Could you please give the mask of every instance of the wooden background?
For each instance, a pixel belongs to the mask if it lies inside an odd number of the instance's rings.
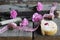
[[[40,36],[35,34],[34,39],[35,40],[60,40],[60,35],[56,36]],[[0,37],[0,40],[32,40],[32,37],[28,37],[20,36],[13,37],[15,36],[11,37]],[[52,2],[54,0],[45,0],[47,1],[44,0],[46,2]],[[2,2],[0,2],[0,4],[5,4],[4,1]],[[55,1],[60,2],[59,0],[55,0]],[[58,21],[60,22],[60,20]],[[58,24],[60,23],[58,23],[56,23]],[[31,1],[32,0],[30,0],[30,1]],[[42,0],[41,0],[41,1],[42,1]],[[60,25],[59,25],[59,26],[60,26]]]
[[[30,37],[0,37],[0,40],[32,40],[32,38]],[[60,37],[59,36],[55,37],[43,37],[45,36],[42,37],[38,36],[33,39],[35,40],[60,40]]]

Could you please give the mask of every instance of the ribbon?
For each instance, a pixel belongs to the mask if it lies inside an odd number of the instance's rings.
[[[8,30],[9,29],[15,29],[24,31],[33,32],[36,30],[38,30],[36,29],[40,26],[38,26],[35,28],[33,28],[29,27],[28,22],[29,21],[25,18],[24,18],[20,25],[21,26],[17,26],[17,24],[15,23],[10,23],[2,28],[1,30],[0,28],[0,34],[1,34]]]
[[[53,3],[52,8],[51,6],[50,13],[48,14],[44,14],[43,17],[52,18],[53,17],[54,19],[54,11],[55,11],[57,7],[57,3]]]
[[[8,30],[8,26],[7,25],[5,26],[1,29],[0,30],[0,34],[1,34]]]
[[[57,3],[53,3],[51,9],[50,8],[50,13],[49,14],[53,15],[55,10],[56,10],[57,6]]]
[[[38,25],[36,28],[30,28],[29,26],[27,27],[20,27],[19,25],[18,29],[24,31],[32,32],[38,29]]]

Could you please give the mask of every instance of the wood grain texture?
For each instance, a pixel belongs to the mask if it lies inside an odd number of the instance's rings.
[[[32,38],[30,37],[0,37],[0,40],[32,40]],[[33,39],[36,40],[60,40],[60,36],[53,37],[49,36],[50,37],[46,36],[37,36]]]
[[[32,38],[30,37],[0,37],[0,40],[32,40]]]
[[[43,37],[39,36],[36,36],[34,40],[60,40],[60,37],[59,36],[53,37],[49,36],[51,37],[45,36],[46,37],[42,36]]]

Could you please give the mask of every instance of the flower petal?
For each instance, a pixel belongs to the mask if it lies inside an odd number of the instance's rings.
[[[22,22],[21,24],[20,22],[20,26],[27,26],[29,24],[27,19],[25,17]]]
[[[43,4],[40,2],[38,2],[37,7],[37,11],[41,11],[43,8]]]
[[[17,12],[15,10],[11,10],[10,13],[10,18],[16,18],[17,16]]]
[[[41,21],[43,17],[41,17],[43,16],[37,13],[34,13],[32,17],[32,21],[35,22]]]

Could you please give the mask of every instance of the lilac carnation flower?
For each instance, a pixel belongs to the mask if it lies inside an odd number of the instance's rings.
[[[17,12],[15,10],[11,10],[10,13],[10,18],[16,18],[17,16]]]
[[[27,26],[28,25],[28,21],[25,17],[22,22],[21,24],[20,22],[20,26]]]
[[[41,11],[43,8],[43,4],[40,2],[38,2],[37,7],[37,11]]]
[[[38,21],[42,20],[43,17],[41,17],[43,16],[37,13],[34,13],[32,17],[32,21],[34,22],[38,22]]]

